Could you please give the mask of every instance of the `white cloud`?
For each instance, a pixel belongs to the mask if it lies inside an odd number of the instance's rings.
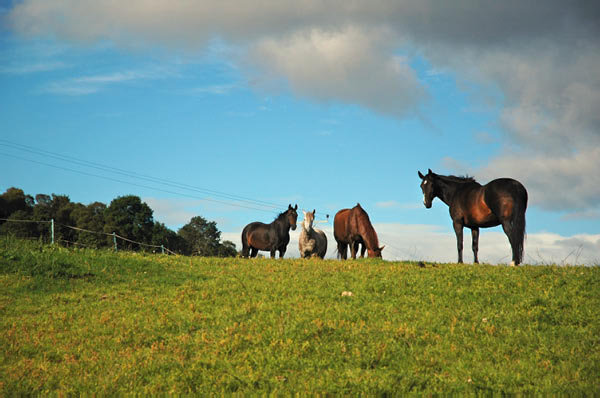
[[[390,200],[392,201],[387,201],[377,202],[375,205],[380,208],[392,208],[399,207],[400,205],[400,203],[396,201]]]
[[[352,27],[337,31],[331,31],[312,29],[296,32],[288,37],[263,39],[251,48],[249,57],[253,65],[259,65],[260,78],[254,80],[268,85],[270,76],[278,78],[284,76],[291,89],[298,94],[323,101],[339,101],[364,106],[382,114],[401,117],[409,113],[413,113],[425,96],[425,91],[405,58],[393,55],[397,40],[391,32],[380,29],[364,29]]]
[[[92,94],[102,90],[108,86],[121,83],[160,79],[169,76],[173,76],[174,73],[163,68],[150,68],[145,70],[133,70],[104,74],[76,77],[53,82],[47,84],[39,91],[43,93],[47,93],[76,96]]]
[[[53,71],[59,69],[63,69],[69,66],[61,62],[55,61],[50,61],[48,62],[41,62],[28,64],[7,66],[0,67],[0,73],[5,74],[23,75],[27,74]]]
[[[504,94],[504,102],[499,121],[505,133],[502,151],[490,160],[487,165],[477,170],[465,165],[453,167],[454,172],[463,172],[465,168],[483,181],[503,176],[509,176],[519,179],[530,192],[530,203],[549,210],[579,210],[600,205],[600,176],[597,172],[600,167],[600,117],[597,111],[600,107],[600,74],[590,72],[600,68],[600,56],[598,42],[590,43],[582,39],[579,51],[549,44],[542,40],[535,42],[536,46],[522,48],[469,50],[453,60],[454,67],[467,79],[482,82],[496,82]]]
[[[592,210],[586,210],[586,211],[571,213],[566,215],[561,218],[564,220],[600,220],[600,211]]]
[[[599,170],[600,159],[594,149],[600,147],[600,39],[599,8],[596,2],[548,0],[542,6],[532,2],[479,2],[471,0],[440,2],[435,0],[407,1],[328,1],[261,0],[250,2],[219,2],[215,1],[171,2],[132,0],[125,3],[108,0],[24,0],[15,4],[7,17],[14,30],[26,35],[55,36],[69,41],[94,43],[109,41],[126,48],[157,46],[168,48],[211,51],[211,43],[223,43],[219,56],[230,56],[258,86],[285,87],[306,98],[360,105],[381,114],[397,118],[418,114],[427,94],[427,87],[441,70],[464,82],[478,82],[483,90],[496,89],[502,99],[499,121],[504,133],[498,137],[503,149],[481,172],[485,175],[522,177],[532,193],[532,202],[548,209],[579,209],[600,206],[599,190],[589,183],[589,175],[572,171]],[[104,76],[105,79],[57,82],[47,87],[48,91],[79,95],[95,92],[128,76]],[[431,66],[423,82],[418,79],[410,63],[415,54],[424,57]],[[532,170],[540,171],[540,179]]]
[[[194,209],[202,205],[203,201],[195,200],[165,199],[148,197],[142,199],[153,211],[153,215],[155,220],[164,224],[171,228],[177,229],[190,221],[192,217],[199,215]]]
[[[190,94],[195,95],[200,94],[223,95],[229,94],[239,86],[235,84],[224,84],[222,85],[212,85],[201,87],[197,87],[186,91]]]
[[[529,205],[536,205],[549,210],[560,210],[564,208],[579,210],[585,209],[598,203],[600,195],[600,147],[592,146],[588,149],[583,149],[574,153],[566,150],[563,154],[535,153],[525,154],[521,153],[509,154],[491,160],[488,166],[476,173],[484,180],[491,180],[494,176],[503,175],[513,176],[521,181],[527,189],[529,194]]]

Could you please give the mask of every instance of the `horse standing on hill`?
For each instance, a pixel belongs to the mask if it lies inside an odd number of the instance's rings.
[[[242,257],[256,257],[259,250],[269,251],[271,259],[276,257],[276,251],[279,251],[279,258],[283,258],[288,244],[290,240],[289,229],[295,230],[297,219],[297,204],[293,209],[290,203],[287,210],[279,214],[273,222],[269,224],[265,224],[260,222],[254,222],[249,224],[243,229],[241,237],[242,241]]]
[[[322,259],[324,258],[327,250],[327,239],[325,233],[321,230],[312,228],[316,211],[316,210],[308,213],[304,211],[304,219],[302,224],[302,228],[299,240],[299,246],[300,256],[303,258],[318,257]]]
[[[472,238],[472,247],[474,255],[474,263],[478,263],[478,249],[479,229],[501,225],[510,242],[512,250],[512,266],[522,263],[526,222],[525,217],[528,198],[527,191],[521,183],[513,179],[507,178],[496,179],[483,186],[470,177],[461,177],[437,175],[429,169],[428,174],[424,175],[418,170],[418,174],[422,181],[421,186],[424,197],[424,206],[431,209],[433,200],[436,196],[449,206],[449,210],[455,232],[457,238],[458,262],[463,263],[463,227],[471,228]]]
[[[368,253],[368,257],[382,257],[381,252],[385,246],[379,247],[378,237],[371,223],[367,213],[363,210],[358,202],[355,207],[351,209],[342,209],[334,216],[334,236],[337,242],[338,252],[339,256],[345,260],[347,257],[347,249],[350,245],[352,259],[356,259],[359,244],[364,245],[360,257],[364,256],[365,246]]]

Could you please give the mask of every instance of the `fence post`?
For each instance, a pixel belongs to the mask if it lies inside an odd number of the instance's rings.
[[[51,219],[51,244],[54,245],[54,219]]]
[[[164,245],[161,244],[161,248],[162,254],[165,254]]]
[[[114,247],[114,251],[117,252],[117,246],[116,233],[114,232],[112,233],[113,237]]]

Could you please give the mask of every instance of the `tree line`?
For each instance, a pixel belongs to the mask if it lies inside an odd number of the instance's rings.
[[[97,201],[87,205],[70,201],[69,196],[38,194],[34,196],[25,194],[23,190],[13,187],[6,190],[0,197],[0,218],[14,221],[0,220],[0,235],[12,235],[23,238],[39,238],[45,241],[50,241],[50,228],[47,223],[33,222],[17,222],[17,220],[30,221],[47,221],[53,219],[55,223],[54,234],[55,241],[83,245],[90,247],[105,248],[113,246],[113,237],[105,235],[114,233],[129,240],[149,245],[161,245],[174,252],[187,255],[212,256],[228,257],[237,255],[235,244],[230,241],[221,241],[221,232],[217,229],[216,222],[207,220],[200,216],[195,216],[176,232],[167,227],[153,218],[153,210],[137,196],[131,195],[117,197],[108,205]],[[119,242],[119,246],[132,250],[143,250],[143,245],[125,241]],[[99,234],[76,230],[67,226],[85,230],[105,233]]]

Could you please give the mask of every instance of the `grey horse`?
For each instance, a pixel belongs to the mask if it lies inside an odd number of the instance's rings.
[[[304,215],[304,219],[302,223],[302,228],[299,240],[299,246],[300,256],[303,258],[319,257],[324,259],[327,249],[327,239],[325,233],[321,230],[312,228],[316,210],[312,212],[303,211]]]

